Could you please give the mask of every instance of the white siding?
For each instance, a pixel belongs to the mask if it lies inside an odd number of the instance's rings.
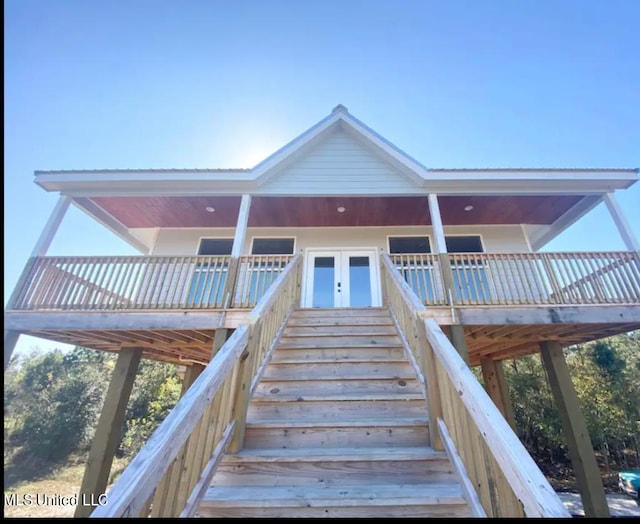
[[[296,237],[295,248],[297,252],[309,248],[376,248],[381,251],[388,251],[387,236],[418,235],[426,234],[433,238],[431,227],[407,226],[403,227],[355,227],[333,228],[248,228],[243,254],[250,254],[252,237]],[[152,253],[156,255],[196,255],[200,238],[204,237],[233,238],[234,228],[185,228],[181,229],[160,229]],[[506,225],[504,226],[453,226],[445,227],[445,234],[450,235],[481,234],[485,252],[527,252],[528,248],[520,225]]]
[[[298,160],[286,167],[265,184],[256,194],[280,194],[297,195],[322,194],[326,195],[367,194],[405,194],[415,192],[417,187],[411,180],[343,130],[336,130]]]

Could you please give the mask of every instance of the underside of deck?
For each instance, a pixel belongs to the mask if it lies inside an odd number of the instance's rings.
[[[6,312],[5,317],[5,329],[12,329],[21,333],[63,343],[113,352],[129,347],[142,348],[144,358],[174,363],[207,363],[210,359],[215,329],[234,329],[247,318],[248,310],[196,312],[170,311],[158,313],[123,312],[111,313],[51,312]],[[503,308],[429,308],[428,314],[442,325],[463,324],[471,365],[478,365],[483,358],[501,360],[539,352],[539,343],[543,341],[557,341],[563,346],[570,346],[640,329],[640,307],[636,306],[610,306]]]

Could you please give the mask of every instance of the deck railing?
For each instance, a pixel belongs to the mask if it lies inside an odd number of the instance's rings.
[[[434,320],[422,318],[421,313],[426,312],[426,308],[397,270],[389,255],[383,255],[381,266],[386,299],[395,322],[406,343],[427,387],[427,398],[429,407],[431,443],[435,449],[446,449],[458,476],[466,499],[474,517],[566,517],[570,516],[555,492],[495,405]]]
[[[231,307],[250,308],[254,306],[293,257],[285,255],[253,255],[240,257],[239,261],[228,256],[139,256],[117,257],[35,257],[25,269],[26,274],[9,309],[24,310],[55,310],[88,311],[156,309],[218,309]],[[236,276],[233,282],[227,281],[230,274]],[[237,271],[231,271],[233,264],[237,264]]]
[[[572,305],[603,304],[640,304],[640,259],[635,252],[589,252],[543,253],[450,253],[448,257],[453,283],[450,290],[446,290],[439,256],[431,254],[414,254],[390,255],[390,259],[424,305]]]
[[[127,467],[108,493],[108,503],[92,512],[92,517],[193,517],[200,502],[226,449],[242,444],[250,391],[258,381],[275,346],[288,317],[300,298],[300,256],[298,255],[286,266],[249,315],[247,323],[239,326],[153,434],[147,443]]]

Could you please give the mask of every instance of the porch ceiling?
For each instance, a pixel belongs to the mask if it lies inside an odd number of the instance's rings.
[[[431,224],[426,196],[388,197],[253,197],[249,219],[249,227],[319,227],[427,225]],[[93,202],[128,228],[171,227],[235,227],[240,204],[240,196],[129,197],[113,196],[109,197],[92,197]],[[552,224],[584,198],[580,195],[547,195],[543,196],[440,196],[439,201],[444,225],[533,224]],[[344,213],[337,212],[338,207],[345,207]],[[213,207],[213,213],[206,210]]]

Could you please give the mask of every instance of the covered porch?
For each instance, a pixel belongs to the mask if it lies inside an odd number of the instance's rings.
[[[127,347],[143,348],[143,357],[177,363],[207,363],[217,328],[233,329],[239,325],[293,258],[282,255],[245,255],[237,258],[220,256],[172,257],[168,256],[114,257],[36,257],[31,263],[11,308],[5,312],[5,326],[20,332],[66,343],[114,352]],[[438,255],[381,255],[379,263],[398,272],[426,308],[425,315],[435,319],[443,326],[463,325],[471,365],[478,364],[482,358],[505,359],[538,351],[540,341],[551,340],[570,345],[640,328],[640,259],[635,252],[611,252],[607,253],[572,253],[448,254],[447,261]],[[446,287],[447,271],[452,275],[453,287]]]
[[[385,264],[399,272],[432,317],[444,326],[450,326],[467,345],[470,363],[477,364],[482,358],[505,359],[537,351],[539,342],[548,340],[570,345],[640,328],[640,262],[638,244],[612,195],[572,194],[548,195],[458,195],[318,197],[257,196],[173,197],[114,196],[94,198],[61,196],[23,272],[5,312],[5,362],[19,333],[114,352],[129,347],[142,348],[145,357],[176,363],[207,363],[216,330],[237,327],[295,255],[246,255],[246,234],[251,223],[279,227],[379,227],[399,225],[430,227],[430,247],[426,253],[394,253],[381,247],[373,249],[368,259],[372,296],[383,297],[381,272]],[[145,239],[141,231],[149,225],[184,228],[234,226],[230,255],[151,255],[120,257],[46,257],[49,246],[71,201],[105,223],[117,223],[128,228],[120,233],[125,239]],[[530,251],[537,244],[596,205],[604,199],[629,251],[556,253]],[[529,251],[448,253],[444,227],[468,224],[520,224]],[[302,298],[310,295],[308,274],[315,270],[306,256],[299,284]],[[314,306],[308,299],[302,306]],[[313,250],[307,246],[297,252]]]

